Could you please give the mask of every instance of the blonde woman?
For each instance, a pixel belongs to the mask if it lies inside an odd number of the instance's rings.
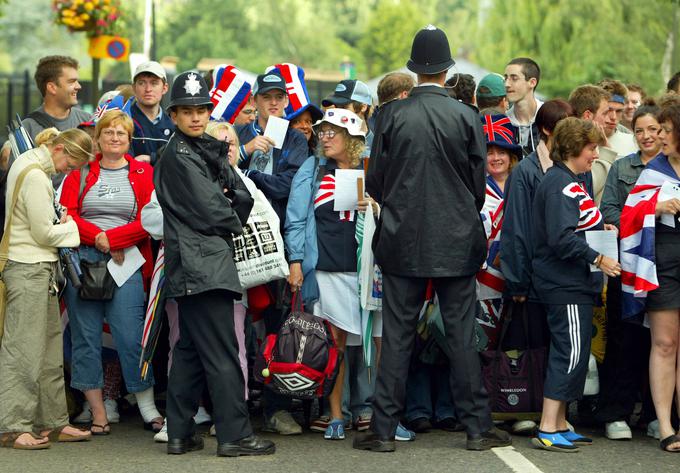
[[[77,247],[80,242],[78,228],[70,215],[63,216],[60,223],[55,223],[54,192],[50,178],[57,173],[62,173],[82,167],[91,157],[92,141],[85,132],[75,129],[58,132],[54,127],[43,131],[36,138],[37,147],[22,154],[13,165],[7,178],[6,231],[9,242],[8,261],[1,275],[7,287],[6,319],[0,352],[0,427],[2,447],[30,450],[49,448],[50,441],[69,442],[90,439],[90,434],[69,425],[64,386],[62,336],[56,282],[56,273],[59,247]],[[22,174],[26,175],[19,189],[16,205],[12,208],[12,199],[18,179]]]

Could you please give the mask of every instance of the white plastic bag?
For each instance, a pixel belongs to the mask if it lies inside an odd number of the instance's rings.
[[[280,232],[280,222],[278,216],[265,196],[250,179],[245,176],[239,171],[240,176],[254,199],[254,204],[247,222],[243,229],[243,234],[233,237],[234,247],[234,259],[238,273],[240,282],[244,290],[276,280],[286,278],[289,274],[289,268],[285,256],[283,239]]]

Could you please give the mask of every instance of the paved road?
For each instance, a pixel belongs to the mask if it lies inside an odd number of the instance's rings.
[[[513,448],[494,452],[469,452],[464,449],[465,436],[461,433],[446,433],[439,431],[419,435],[415,442],[397,444],[397,453],[381,454],[357,451],[351,448],[352,431],[345,441],[326,442],[319,434],[309,432],[296,437],[267,436],[277,442],[277,453],[272,456],[231,459],[215,457],[216,441],[212,438],[206,438],[206,449],[181,456],[166,456],[164,445],[153,443],[151,433],[141,430],[141,420],[126,418],[123,423],[114,425],[112,434],[107,437],[98,437],[90,442],[79,444],[57,444],[47,451],[27,452],[0,448],[0,473],[64,472],[152,473],[156,472],[209,473],[213,472],[266,473],[284,472],[289,473],[333,472],[410,473],[463,472],[486,473],[595,473],[663,473],[680,472],[680,454],[664,454],[658,447],[658,443],[637,432],[633,441],[615,442],[604,439],[599,432],[583,430],[594,435],[596,444],[573,454],[552,453],[533,449],[527,438],[515,437]],[[515,469],[504,462],[501,457],[514,461]]]

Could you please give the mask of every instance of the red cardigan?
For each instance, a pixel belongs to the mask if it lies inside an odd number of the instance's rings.
[[[141,226],[141,210],[149,202],[154,189],[153,180],[153,168],[147,163],[137,161],[131,156],[126,153],[125,157],[129,165],[129,179],[137,202],[137,212],[135,220],[127,224],[104,231],[108,238],[111,250],[124,249],[136,244],[146,261],[141,270],[146,283],[150,277],[154,266],[149,235]],[[95,237],[103,231],[94,224],[80,216],[84,197],[99,178],[101,154],[97,154],[95,161],[89,164],[90,169],[85,181],[85,186],[82,194],[78,200],[81,174],[80,170],[74,170],[66,177],[63,184],[60,202],[68,209],[68,213],[76,223],[80,234],[81,244],[89,246],[95,246]]]

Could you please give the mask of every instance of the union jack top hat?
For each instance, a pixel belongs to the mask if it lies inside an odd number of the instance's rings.
[[[483,115],[481,119],[486,140],[487,147],[493,145],[507,150],[518,156],[518,158],[522,156],[521,146],[517,144],[517,135],[518,131],[516,127],[512,125],[510,119],[505,114],[497,114],[493,115]]]

